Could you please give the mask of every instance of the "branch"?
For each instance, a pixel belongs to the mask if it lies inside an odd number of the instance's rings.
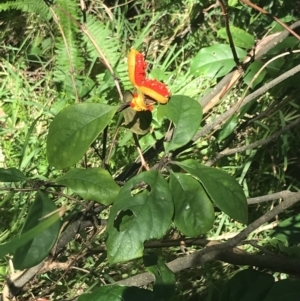
[[[56,245],[52,251],[55,256],[62,251],[65,246],[75,237],[75,235],[87,227],[90,227],[94,225],[92,218],[87,209],[86,211],[82,212],[76,216],[74,221],[70,222],[70,223],[62,233],[56,244]],[[40,272],[45,272],[45,269],[48,264],[46,259],[44,261],[35,266],[28,269],[16,277],[12,277],[7,280],[8,288],[8,292],[11,296],[15,296],[19,293],[23,286],[27,283]],[[100,205],[93,209],[94,214],[100,213],[100,212],[107,207]],[[100,220],[101,227],[106,224],[106,220]]]
[[[267,195],[252,198],[248,198],[247,201],[248,205],[250,205],[265,202],[273,200],[281,199],[285,197],[285,196],[290,192],[286,190],[284,191],[283,191]]]
[[[220,100],[225,93],[229,90],[229,88],[233,86],[242,75],[236,70],[231,72],[227,75],[205,96],[198,100],[203,108],[205,113],[208,109],[205,107],[211,102],[216,102],[216,100]],[[259,41],[255,49],[254,49],[248,54],[251,58],[256,52],[255,60],[259,60],[268,52],[280,43],[286,38],[290,35],[289,30],[284,30],[279,34],[268,36]],[[290,26],[291,30],[300,27],[300,20]],[[249,61],[249,57],[247,57],[244,62],[246,63]]]
[[[223,14],[225,18],[225,26],[227,34],[228,39],[232,53],[236,66],[239,69],[241,66],[239,59],[237,55],[233,40],[230,30],[229,20],[228,15],[227,9],[223,1],[224,0],[219,0],[219,3],[221,7]]]
[[[209,261],[216,260],[221,260],[228,261],[229,263],[267,267],[274,270],[287,270],[292,273],[299,273],[300,267],[300,259],[293,259],[293,258],[273,256],[269,257],[265,255],[261,256],[255,255],[247,255],[232,254],[240,251],[229,250],[233,248],[243,240],[247,238],[247,236],[260,226],[269,221],[279,214],[299,201],[300,201],[300,192],[295,193],[289,192],[281,192],[284,197],[284,201],[252,223],[241,232],[234,237],[223,243],[215,244],[193,254],[188,255],[184,257],[175,259],[167,264],[170,269],[174,272],[177,272],[189,268],[204,264]],[[133,286],[139,286],[146,285],[154,281],[154,277],[149,273],[144,273],[119,281],[114,284]]]
[[[263,86],[246,97],[244,99],[241,104],[239,100],[238,102],[237,100],[236,104],[227,111],[221,115],[216,118],[215,120],[210,123],[206,125],[194,136],[192,140],[195,141],[204,136],[209,132],[214,129],[218,128],[220,126],[231,116],[239,109],[241,108],[254,99],[267,92],[267,91],[288,78],[299,72],[300,72],[300,64],[281,75],[276,78]]]
[[[294,31],[290,28],[284,23],[281,20],[274,16],[272,14],[260,7],[247,0],[240,0],[240,2],[242,2],[247,5],[264,14],[270,17],[283,27],[293,35],[299,40],[300,40],[300,36]]]
[[[208,160],[204,165],[211,166],[218,160],[225,156],[242,152],[255,148],[265,145],[276,139],[284,133],[288,131],[293,127],[299,124],[300,124],[300,117],[295,120],[281,129],[281,130],[272,135],[267,138],[262,139],[250,144],[235,148],[231,149],[226,149],[223,151],[215,155],[214,159]]]
[[[246,265],[269,269],[274,271],[278,271],[290,274],[299,275],[300,267],[300,258],[291,258],[284,256],[276,255],[278,256],[270,255],[251,255],[246,252],[238,252],[235,250],[230,250],[232,251],[227,251],[218,255],[216,259],[232,264],[237,265]]]

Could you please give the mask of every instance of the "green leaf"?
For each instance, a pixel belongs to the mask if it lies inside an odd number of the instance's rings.
[[[232,70],[235,65],[233,57],[232,52],[229,45],[221,44],[217,44],[209,47],[202,48],[195,57],[191,60],[190,73],[195,76],[216,77],[221,77],[225,75]],[[244,58],[247,53],[243,50],[236,47],[237,56],[240,60]]]
[[[76,80],[76,86],[78,91],[78,95],[80,99],[87,96],[88,94],[92,89],[95,85],[95,83],[91,78],[87,77],[83,77],[82,79],[78,80]]]
[[[299,45],[299,41],[296,37],[292,36],[289,36],[280,42],[267,53],[267,55],[272,57],[277,55],[278,54],[288,50],[294,49],[295,47]],[[280,24],[278,30],[278,31],[282,31],[282,28]],[[275,23],[275,24],[279,25],[276,23]],[[274,28],[273,25],[272,28]],[[282,21],[284,22],[283,19]]]
[[[125,121],[125,127],[130,129],[133,133],[140,135],[144,135],[149,132],[150,127],[152,120],[152,113],[149,111],[136,111],[130,107],[129,107],[124,110],[123,109],[123,114]],[[130,91],[125,91],[123,99],[123,103],[131,101],[133,96]]]
[[[90,145],[108,124],[116,112],[117,108],[109,105],[96,103],[81,103],[73,105],[67,107],[58,113],[50,125],[47,141],[47,156],[50,165],[60,169],[70,167],[80,160],[88,149]]]
[[[279,58],[274,61],[273,61],[267,65],[265,69],[270,76],[275,77],[279,75],[283,67],[286,63],[286,62],[283,58]]]
[[[253,88],[258,84],[262,82],[266,74],[266,70],[265,69],[261,71],[257,77],[257,78],[254,79],[254,78],[257,74],[257,73],[263,65],[263,63],[258,61],[255,61],[248,67],[245,73],[244,80],[244,82],[252,88]],[[253,79],[253,83],[252,81]]]
[[[66,174],[59,178],[55,180],[56,183],[64,185],[70,188],[76,193],[86,200],[91,200],[96,201],[102,204],[107,205],[111,204],[115,199],[120,189],[109,173],[105,170],[101,168],[92,168],[90,169],[73,169],[69,170]]]
[[[9,169],[0,168],[0,182],[11,182],[26,181],[27,179],[23,173],[19,170],[15,168],[7,168]]]
[[[84,294],[79,297],[77,301],[142,301],[140,300],[147,301],[159,301],[155,297],[154,292],[136,287],[132,287],[120,286],[115,285],[113,286],[103,286],[97,289],[91,294]]]
[[[230,27],[230,31],[232,36],[235,47],[238,47],[247,49],[251,49],[254,44],[255,44],[255,40],[253,36],[253,35],[250,34],[242,29],[239,28],[231,25]],[[225,39],[228,43],[228,36],[226,30],[226,28],[220,28],[217,33],[218,37]]]
[[[264,273],[252,269],[248,269],[237,273],[230,279],[224,287],[222,291],[220,301],[243,301],[266,300],[262,298],[264,298],[274,283],[274,279],[271,275]]]
[[[300,214],[297,214],[286,219],[279,223],[274,229],[270,231],[270,236],[279,239],[290,242],[288,243],[291,244],[299,244],[300,240]]]
[[[59,232],[60,226],[60,222],[58,219],[54,224],[49,227],[42,232],[36,235],[31,241],[24,245],[18,248],[15,252],[13,260],[14,266],[16,269],[20,270],[32,267],[43,261],[48,255],[55,243]],[[37,192],[35,200],[31,206],[28,213],[24,226],[21,233],[21,238],[22,235],[35,227],[40,225],[42,221],[41,218],[46,215],[56,210],[57,208],[53,202],[45,195],[41,192]]]
[[[228,2],[228,6],[232,7],[236,7],[239,2],[238,0],[229,0]]]
[[[120,191],[118,196],[111,209],[107,226],[108,238],[107,243],[108,259],[110,263],[122,262],[143,256],[143,243],[147,240],[156,238],[157,239],[161,238],[167,230],[172,220],[174,209],[172,196],[168,184],[159,172],[149,171],[140,174],[129,180]],[[139,188],[135,187],[139,184]]]
[[[267,295],[262,301],[280,301],[284,300],[289,301],[299,301],[300,299],[300,289],[299,291],[300,284],[300,280],[290,279],[283,279],[285,280],[281,280],[274,283],[271,289]]]
[[[235,114],[229,118],[220,131],[217,138],[218,142],[220,142],[227,138],[228,136],[232,134],[236,127],[238,123],[238,116]]]
[[[197,131],[200,125],[202,118],[202,108],[198,102],[188,96],[176,95],[177,96],[172,96],[168,104],[159,107],[159,115],[163,115],[174,122],[176,129],[172,139],[170,143],[167,148],[169,152],[170,151],[184,145],[190,141]]]
[[[174,223],[179,230],[186,236],[194,237],[205,233],[212,228],[215,219],[214,212],[214,208],[207,194],[199,182],[190,176],[180,173],[172,173],[170,177],[170,188],[172,192],[174,201],[175,211]]]
[[[157,256],[157,254],[150,252],[143,257],[145,267],[148,272],[152,273],[155,277],[155,281],[153,287],[153,291],[157,300],[169,300],[174,295],[175,291],[175,281],[176,281],[174,273],[170,270],[163,260]]]
[[[60,218],[62,210],[58,211],[60,212],[56,212],[46,219],[44,219],[36,226],[30,230],[20,236],[13,239],[7,243],[0,245],[0,259],[2,259],[5,255],[9,253],[13,253],[16,249],[22,246],[33,239],[38,235],[44,231],[57,222]]]
[[[196,177],[201,183],[210,197],[216,204],[219,208],[231,217],[236,220],[242,223],[247,223],[248,217],[248,209],[247,200],[243,191],[241,187],[235,179],[225,172],[216,168],[212,168],[201,164],[196,161],[191,159],[181,162],[176,162],[176,164],[192,175]]]

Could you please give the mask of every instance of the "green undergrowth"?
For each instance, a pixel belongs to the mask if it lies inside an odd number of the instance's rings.
[[[87,202],[69,188],[63,189],[57,184],[50,188],[54,181],[66,174],[69,164],[55,169],[56,159],[54,155],[50,165],[47,156],[47,140],[50,125],[59,112],[75,103],[120,105],[121,101],[114,81],[119,83],[122,91],[133,88],[128,80],[126,55],[129,49],[135,47],[146,54],[149,76],[165,82],[174,96],[181,95],[198,100],[209,92],[220,79],[234,67],[231,62],[222,76],[213,70],[214,77],[208,71],[213,62],[201,65],[196,56],[204,56],[214,45],[226,44],[221,53],[232,53],[220,29],[224,27],[221,11],[218,6],[205,10],[211,3],[202,0],[201,4],[192,1],[136,1],[129,3],[108,1],[88,3],[88,9],[84,15],[75,0],[57,1],[52,5],[40,0],[33,6],[17,1],[13,4],[6,1],[0,4],[0,57],[0,168],[18,168],[30,180],[26,184],[12,183],[1,183],[0,196],[0,243],[3,244],[18,236],[22,231],[30,206],[36,199],[35,191],[42,187],[47,189],[57,208],[65,207],[66,211],[63,221],[68,223],[87,207]],[[91,229],[82,231],[70,242],[59,256],[60,268],[42,273],[21,298],[28,301],[31,295],[52,296],[52,300],[68,299],[140,273],[145,271],[141,258],[122,263],[108,264],[104,243],[109,241],[103,227],[94,233]],[[288,84],[275,87],[248,105],[238,119],[229,120],[225,126],[212,132],[178,154],[180,160],[191,159],[204,163],[226,148],[234,148],[265,139],[299,117],[299,100],[297,88],[299,75]],[[216,169],[225,171],[242,187],[246,197],[260,196],[284,190],[300,191],[299,168],[299,125],[265,146],[221,158],[215,163]],[[222,288],[231,277],[245,268],[213,261],[201,267],[181,271],[176,277],[176,290],[172,300],[219,300]],[[118,116],[113,116],[110,121],[106,144],[113,145],[107,167],[112,177],[117,178],[138,156],[132,132],[123,126],[117,134]],[[276,31],[276,23],[241,5],[232,5],[230,12],[230,23],[248,33],[254,32],[251,41],[262,38],[267,30]],[[212,227],[202,235],[212,239],[226,239],[226,235],[240,231],[245,227],[214,205],[215,212]],[[81,168],[103,168],[103,135],[98,135],[85,155],[71,165]],[[171,122],[162,120],[160,111],[156,108],[153,113],[153,119],[150,132],[140,139],[141,150],[147,150],[165,135]],[[200,128],[223,113],[243,95],[249,82],[245,80],[238,84],[209,114],[205,115]],[[295,65],[300,54],[294,53],[291,60],[289,56],[279,59],[267,69],[264,78],[249,89],[249,93]],[[291,11],[291,1],[279,1],[283,8],[266,0],[264,5],[288,23],[296,20],[293,14],[282,12]],[[167,262],[201,249],[200,245],[194,245],[182,251],[177,246],[160,250]],[[253,221],[276,205],[277,201],[249,207],[249,223]],[[12,256],[7,254],[0,262],[0,281],[4,283],[5,277],[10,271]],[[115,79],[107,69],[96,48],[101,49],[115,71]],[[164,237],[169,239],[182,237],[173,222]],[[268,233],[264,231],[253,234],[252,238],[268,242]],[[108,208],[93,219],[109,220],[110,209]],[[298,42],[292,39],[282,50],[296,49]],[[152,166],[162,158],[164,153],[160,152],[147,163]],[[172,169],[183,174],[184,166],[181,162]],[[274,109],[260,119],[260,114],[275,104]],[[247,244],[243,250],[254,253],[255,249]],[[185,144],[175,143],[169,149],[174,150]],[[296,213],[297,208],[286,213],[286,217]],[[241,56],[252,48],[240,49]],[[86,28],[79,27],[86,18]],[[200,64],[194,70],[190,63]],[[285,278],[286,274],[279,274],[278,279]],[[172,181],[172,176],[166,176],[167,181]],[[184,169],[191,174],[192,169]],[[127,180],[118,185],[125,185]]]

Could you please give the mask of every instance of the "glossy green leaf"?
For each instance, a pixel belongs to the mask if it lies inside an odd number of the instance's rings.
[[[248,67],[245,73],[244,80],[245,83],[251,87],[249,88],[253,88],[258,84],[262,82],[266,74],[266,70],[264,69],[257,75],[258,72],[263,65],[263,63],[258,61],[255,61]]]
[[[218,142],[220,142],[227,138],[228,136],[232,134],[236,127],[238,123],[238,117],[235,113],[234,115],[232,115],[224,125],[220,131],[217,138]]]
[[[7,168],[9,169],[0,168],[0,182],[11,182],[26,181],[27,179],[23,173],[19,170],[15,168]]]
[[[49,228],[50,227],[54,224],[60,219],[61,211],[57,212],[56,212],[47,218],[41,220],[39,224],[30,230],[20,236],[15,238],[8,242],[4,244],[0,245],[0,259],[2,259],[6,254],[15,252],[15,250],[22,246],[33,239],[38,235]]]
[[[234,45],[237,47],[248,49],[251,49],[255,43],[255,40],[253,36],[244,30],[237,27],[231,25],[230,28],[230,30]],[[226,30],[226,28],[220,28],[217,33],[218,37],[219,37],[226,40],[228,43],[228,36]]]
[[[155,281],[153,287],[153,291],[157,300],[169,300],[174,295],[175,291],[175,281],[176,281],[174,273],[170,270],[164,261],[153,252],[149,252],[148,254],[144,255],[143,259],[146,270],[151,273],[155,276]]]
[[[91,168],[89,169],[73,169],[69,170],[66,174],[59,178],[55,180],[56,183],[64,185],[71,189],[76,193],[86,200],[91,200],[96,201],[104,205],[108,205],[112,203],[115,199],[120,189],[109,173],[105,170],[101,168]]]
[[[134,133],[140,135],[144,135],[149,132],[150,127],[152,120],[152,113],[149,111],[139,111],[141,112],[136,111],[130,107],[129,107],[124,110],[123,109],[123,114],[125,121],[125,127],[129,129]],[[132,95],[128,90],[124,94],[123,102],[129,102],[131,101],[133,96]]]
[[[173,121],[176,127],[174,134],[170,143],[167,148],[170,151],[184,145],[190,141],[197,131],[200,125],[202,118],[202,108],[198,102],[193,99],[189,97],[180,95],[175,95],[177,96],[172,96],[168,104],[159,107],[159,114],[165,116],[169,119]]]
[[[220,301],[244,301],[265,300],[264,298],[267,294],[274,283],[274,279],[271,275],[251,269],[247,269],[237,273],[227,282],[222,291]]]
[[[296,279],[283,279],[285,280],[281,280],[274,283],[271,289],[267,295],[262,301],[280,301],[284,300],[289,301],[299,301],[300,299],[300,288],[299,290],[300,284],[300,280]]]
[[[122,187],[118,196],[111,209],[107,226],[108,238],[106,243],[107,245],[108,259],[110,263],[122,262],[143,256],[144,242],[147,240],[156,238],[157,239],[161,238],[167,230],[171,222],[173,216],[174,208],[172,196],[167,182],[159,172],[149,171],[137,175],[131,179]]]
[[[192,175],[196,177],[201,183],[205,189],[210,198],[214,201],[219,208],[231,217],[236,220],[242,223],[247,223],[248,217],[248,209],[247,200],[243,191],[241,187],[235,179],[225,172],[216,168],[212,168],[201,164],[196,161],[191,159],[181,162],[176,162],[176,164]]]
[[[195,57],[191,60],[190,73],[195,76],[216,77],[221,77],[225,75],[229,72],[234,68],[235,64],[230,46],[226,44],[217,44],[212,46],[206,47],[201,49]],[[237,47],[236,46],[237,57],[241,60],[248,54],[245,51]]]
[[[84,294],[79,297],[77,301],[142,301],[140,300],[147,301],[159,301],[155,297],[154,293],[152,291],[136,287],[132,287],[120,286],[115,285],[113,286],[103,286],[97,289],[90,294]]]
[[[190,237],[194,237],[205,233],[212,228],[215,219],[214,208],[202,185],[192,177],[181,173],[172,173],[170,177],[170,188],[172,192],[174,201],[175,211],[174,222],[177,228],[185,235]]]
[[[58,219],[54,224],[42,232],[36,235],[31,241],[17,249],[14,254],[13,262],[16,269],[20,270],[31,267],[36,265],[46,258],[54,245],[56,241],[59,232],[60,226],[60,222]],[[45,195],[41,192],[38,192],[35,199],[30,208],[23,228],[21,234],[21,235],[27,232],[35,227],[40,225],[42,221],[41,218],[46,215],[56,210],[57,208],[53,202]]]
[[[96,103],[79,103],[81,104],[70,105],[58,113],[50,125],[47,141],[47,156],[50,165],[61,169],[70,167],[78,162],[83,156],[91,144],[105,127],[106,127],[114,115],[117,109],[117,107]]]

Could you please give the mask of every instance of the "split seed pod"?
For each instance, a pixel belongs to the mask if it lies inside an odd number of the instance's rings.
[[[146,72],[147,64],[144,59],[144,56],[136,50],[135,49],[131,49],[128,55],[128,70],[129,78],[134,87],[139,87],[143,82],[146,78]]]
[[[135,49],[131,49],[128,55],[128,72],[130,80],[134,87],[140,91],[141,93],[162,104],[167,103],[170,96],[170,92],[165,84],[154,79],[146,79],[146,72],[147,64],[144,59],[144,56]],[[140,98],[135,101],[139,104],[133,108],[136,110],[141,110],[142,106],[142,99]]]
[[[153,109],[153,104],[155,104],[155,101],[147,97],[145,97],[145,95],[139,92],[135,93],[133,93],[133,97],[131,101],[130,105],[134,110],[139,111],[148,111],[146,110],[152,111]]]
[[[140,135],[144,135],[149,132],[151,121],[152,123],[152,114],[150,110],[144,111],[138,111],[132,108],[131,105],[133,101],[134,96],[131,92],[127,91],[124,94],[123,98],[123,102],[129,102],[130,106],[127,108],[123,110],[123,114],[125,121],[125,127],[129,128],[133,133]]]

